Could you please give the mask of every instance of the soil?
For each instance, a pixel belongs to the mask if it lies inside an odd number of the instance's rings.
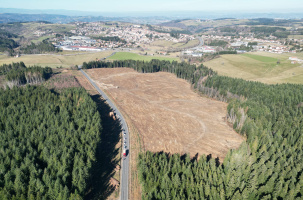
[[[192,156],[205,154],[214,157],[219,157],[222,162],[229,149],[235,149],[239,147],[244,138],[238,134],[229,126],[225,120],[227,104],[200,96],[192,90],[189,83],[183,79],[179,79],[173,74],[164,72],[154,73],[140,73],[128,68],[116,68],[112,69],[91,69],[86,71],[95,82],[111,96],[114,101],[128,116],[132,123],[139,132],[144,150],[149,150],[153,152],[163,151],[169,153],[178,153],[182,154],[186,153]],[[78,79],[79,83],[83,82]]]

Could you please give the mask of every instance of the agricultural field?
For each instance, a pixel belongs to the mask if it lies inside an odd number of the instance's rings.
[[[115,60],[126,60],[130,59],[135,60],[140,60],[149,61],[153,59],[167,60],[170,61],[180,61],[178,60],[180,59],[171,57],[157,56],[147,56],[139,55],[134,53],[124,52],[117,52],[116,54],[108,58],[108,59]]]
[[[171,41],[161,40],[156,41],[152,43],[151,42],[151,46],[156,46],[164,48],[188,48],[193,47],[199,45],[199,40],[195,39],[196,40],[192,40],[187,43],[182,42],[178,43],[175,43]]]
[[[176,78],[174,74],[164,72],[154,73],[140,73],[128,68],[102,68],[100,69],[92,69],[86,70],[89,75],[113,100],[129,118],[139,132],[141,138],[143,149],[155,152],[162,151],[172,153],[188,153],[192,156],[206,154],[212,154],[213,157],[219,157],[222,162],[229,149],[237,149],[244,139],[239,135],[229,126],[225,120],[227,105],[228,104],[200,96],[191,90],[190,84],[185,80]]]
[[[275,54],[263,52],[256,52],[254,53],[250,53],[235,55],[223,55],[218,58],[204,63],[204,65],[215,70],[221,75],[229,76],[231,77],[242,78],[247,80],[258,81],[265,83],[271,84],[282,83],[290,83],[303,84],[303,64],[292,64],[288,57],[294,56],[303,59],[303,53],[291,54]],[[279,60],[280,64],[277,64]]]
[[[288,38],[291,39],[303,39],[303,35],[289,35]]]
[[[5,64],[9,64],[13,62],[24,62],[26,66],[32,65],[36,65],[54,67],[69,67],[75,65],[80,65],[84,62],[86,62],[98,59],[103,58],[110,55],[113,51],[106,51],[102,52],[93,53],[89,52],[61,52],[56,54],[42,55],[35,54],[29,55],[24,55],[18,58],[12,57],[8,57],[4,55],[0,55],[0,65]]]
[[[199,43],[199,40],[195,39],[195,40],[188,41],[187,43],[183,42],[175,43],[170,47],[172,48],[191,48],[196,46],[199,45],[200,41]]]
[[[175,42],[164,40],[158,40],[153,42],[149,45],[153,46],[157,46],[165,48],[167,48],[171,47],[174,43]]]

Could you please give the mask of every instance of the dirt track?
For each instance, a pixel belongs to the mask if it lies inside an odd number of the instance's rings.
[[[221,162],[228,150],[238,148],[243,140],[243,138],[233,131],[224,120],[227,104],[200,96],[192,91],[189,84],[184,80],[176,78],[173,74],[163,72],[150,74],[143,74],[127,68],[116,68],[114,69],[95,69],[87,70],[87,72],[96,83],[108,93],[129,117],[140,133],[143,140],[144,149],[152,151],[161,151],[173,153],[189,153],[193,157],[196,153],[203,154],[212,154],[213,157],[220,157]]]

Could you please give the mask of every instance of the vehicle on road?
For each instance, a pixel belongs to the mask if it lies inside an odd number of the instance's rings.
[[[127,155],[127,150],[125,149],[123,149],[123,157],[126,157]]]

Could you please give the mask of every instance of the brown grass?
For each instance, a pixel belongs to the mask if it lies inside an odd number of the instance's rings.
[[[44,86],[50,89],[61,90],[66,88],[77,87],[81,87],[74,75],[72,74],[71,70],[65,70],[61,72],[63,73],[55,74],[48,80],[44,83]]]
[[[121,68],[114,69],[97,69],[87,70],[88,73],[102,89],[103,84],[111,84],[118,87],[103,88],[114,100],[122,110],[130,119],[132,123],[139,131],[143,148],[154,152],[163,151],[173,153],[189,153],[192,157],[196,154],[212,154],[213,157],[219,157],[222,161],[229,149],[237,149],[243,140],[243,138],[232,130],[227,124],[225,120],[227,104],[202,97],[192,91],[189,84],[184,80],[176,78],[173,74],[163,72],[152,74],[140,74],[131,69]]]

